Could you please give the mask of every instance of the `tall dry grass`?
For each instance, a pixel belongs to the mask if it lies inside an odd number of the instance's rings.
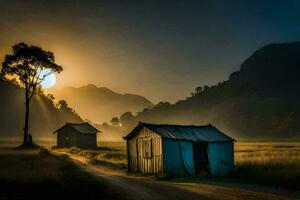
[[[69,149],[57,149],[54,151],[63,152],[64,152],[77,155],[82,156],[89,159],[92,162],[96,164],[101,164],[110,167],[118,169],[126,169],[127,165],[127,157],[126,153],[125,148],[121,148],[111,147],[113,148],[105,147],[99,147],[95,149],[81,149],[79,148],[73,147]]]
[[[255,183],[286,187],[289,188],[300,189],[300,143],[237,143],[235,146],[235,157],[236,171],[234,177],[250,183]]]

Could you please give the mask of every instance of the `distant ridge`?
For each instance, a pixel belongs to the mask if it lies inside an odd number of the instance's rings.
[[[247,59],[241,65],[240,70],[231,74],[228,80],[213,86],[205,87],[204,90],[174,104],[167,104],[169,103],[155,105],[152,109],[146,109],[133,118],[124,126],[129,130],[139,121],[162,124],[203,124],[212,123],[217,127],[223,131],[238,139],[300,139],[300,103],[299,99],[300,89],[300,42],[294,42],[292,43],[273,44],[267,45],[256,51]]]
[[[63,99],[67,101],[69,105],[75,109],[84,119],[88,119],[96,123],[101,123],[105,121],[109,122],[113,117],[118,116],[123,113],[127,111],[134,113],[153,106],[153,103],[146,98],[139,95],[131,94],[120,94],[109,89],[105,87],[98,87],[92,84],[89,84],[84,86],[78,87],[67,87],[62,89],[56,90],[50,90],[47,92],[54,94],[57,99]]]

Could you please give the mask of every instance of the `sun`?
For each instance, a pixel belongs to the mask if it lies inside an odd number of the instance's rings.
[[[56,77],[55,73],[51,73],[50,75],[46,76],[42,82],[41,83],[42,88],[46,89],[49,88],[53,87],[56,83]],[[44,75],[45,74],[49,73],[49,71],[47,70],[43,70],[40,75],[41,79]]]

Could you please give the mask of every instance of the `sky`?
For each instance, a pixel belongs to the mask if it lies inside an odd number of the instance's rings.
[[[9,53],[12,45],[19,42],[25,42],[54,52],[57,63],[63,66],[64,71],[57,76],[56,88],[71,86],[79,87],[90,83],[102,87],[106,87],[121,93],[132,93],[142,95],[155,103],[162,101],[175,102],[188,96],[197,86],[212,85],[227,79],[232,72],[238,70],[241,63],[256,50],[267,44],[300,41],[300,1],[268,1],[262,0],[240,1],[218,1],[214,0],[198,1],[140,1],[62,0],[0,0],[0,62],[5,54]]]

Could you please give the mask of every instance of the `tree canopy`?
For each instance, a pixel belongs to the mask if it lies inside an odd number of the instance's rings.
[[[39,47],[35,46],[30,46],[24,43],[18,43],[12,47],[13,53],[5,56],[4,62],[2,64],[2,68],[1,73],[4,77],[8,75],[13,76],[11,77],[17,78],[19,84],[27,90],[29,99],[30,99],[35,92],[37,88],[40,84],[45,78],[47,76],[54,72],[60,73],[63,69],[62,67],[56,64],[53,53],[49,51],[46,51]]]

